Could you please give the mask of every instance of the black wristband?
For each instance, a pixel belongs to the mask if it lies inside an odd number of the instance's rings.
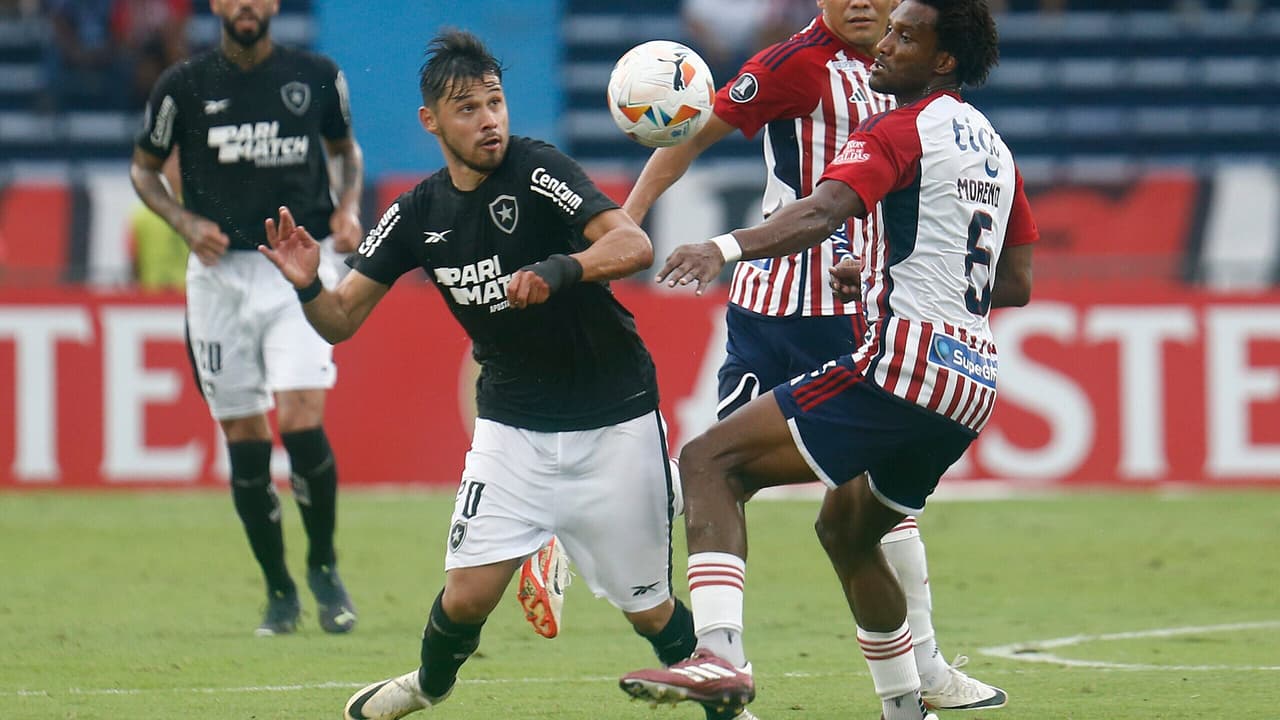
[[[300,302],[304,304],[313,300],[319,295],[324,288],[322,283],[317,276],[313,282],[304,288],[299,289],[295,287],[295,291]]]
[[[535,273],[545,281],[553,294],[567,286],[581,281],[583,270],[581,263],[576,259],[570,256],[562,254],[553,254],[545,260],[529,265],[522,269]]]

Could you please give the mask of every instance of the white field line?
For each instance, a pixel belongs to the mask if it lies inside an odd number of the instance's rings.
[[[1280,621],[1264,621],[1260,622],[1166,628],[1138,631],[1091,635],[1078,635],[1039,641],[1019,643],[978,649],[979,653],[989,656],[1018,661],[1053,664],[1072,667],[1112,670],[1147,671],[1280,671],[1280,665],[1166,665],[1110,662],[1101,660],[1085,660],[1061,657],[1048,651],[1060,648],[1095,642],[1151,638],[1165,638],[1185,635],[1279,629]]]
[[[134,696],[158,694],[188,694],[192,693],[213,695],[226,694],[273,693],[333,689],[359,689],[370,682],[345,682],[329,681],[319,683],[229,687],[127,689],[123,688],[68,688],[60,690],[43,690],[27,689],[12,691],[0,691],[0,697],[108,696]],[[460,686],[480,685],[592,683],[617,682],[618,675],[603,676],[459,679]],[[866,671],[855,670],[850,672],[817,673],[797,672],[778,673],[778,676],[790,678],[829,678],[868,675]]]

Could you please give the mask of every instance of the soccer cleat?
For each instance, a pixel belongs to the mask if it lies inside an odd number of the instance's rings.
[[[419,670],[416,669],[401,676],[368,685],[353,695],[347,702],[344,709],[344,720],[395,720],[409,714],[441,703],[452,693],[452,686],[440,697],[432,697],[423,692],[419,683]]]
[[[262,621],[255,631],[255,635],[259,637],[267,637],[292,633],[296,631],[301,609],[296,592],[288,593],[281,591],[270,591],[268,597],[267,607]]]
[[[517,590],[517,597],[528,621],[539,635],[548,638],[555,638],[560,630],[564,593],[570,581],[569,560],[557,538],[553,536],[547,545],[526,560],[521,569]]]
[[[1003,707],[1007,703],[1008,697],[1005,691],[972,678],[959,669],[968,663],[967,656],[959,655],[948,669],[946,681],[940,688],[926,691],[922,687],[921,696],[927,707],[931,709],[954,710],[990,709]]]
[[[749,662],[745,668],[738,668],[706,649],[698,648],[690,658],[666,668],[635,671],[624,675],[619,682],[621,689],[633,697],[656,705],[662,703],[673,704],[685,701],[694,701],[717,712],[743,713],[755,696],[754,683]]]
[[[326,633],[347,633],[355,628],[357,621],[355,608],[334,566],[323,566],[308,570],[307,583],[316,599],[320,625]]]

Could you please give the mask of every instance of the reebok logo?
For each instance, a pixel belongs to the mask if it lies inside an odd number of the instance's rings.
[[[644,595],[650,592],[657,592],[657,587],[661,581],[654,581],[656,582],[646,585],[638,585],[632,586],[632,597],[638,597]]]
[[[451,229],[440,232],[428,231],[424,231],[424,243],[428,244],[432,244],[440,242],[447,242],[446,235],[453,231]]]
[[[226,111],[229,107],[231,101],[229,97],[224,99],[205,100],[203,106],[204,114],[209,115],[217,114]]]

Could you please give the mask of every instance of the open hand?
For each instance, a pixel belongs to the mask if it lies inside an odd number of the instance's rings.
[[[718,246],[709,241],[681,245],[672,252],[657,275],[655,280],[660,284],[666,282],[669,287],[697,282],[696,294],[701,295],[708,284],[718,276],[725,264],[724,256]]]
[[[259,245],[258,250],[269,259],[296,289],[305,288],[317,279],[320,256],[320,246],[304,227],[297,226],[288,208],[281,205],[279,209],[279,222],[269,218],[265,221],[266,233],[268,245]]]

